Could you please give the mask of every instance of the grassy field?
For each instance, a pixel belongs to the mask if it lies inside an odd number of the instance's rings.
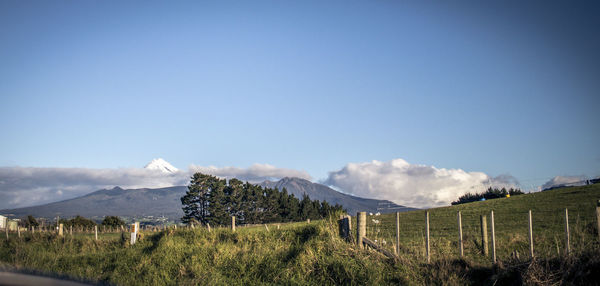
[[[461,212],[463,229],[464,251],[467,258],[483,262],[491,260],[491,232],[490,211],[494,210],[497,256],[501,259],[508,259],[511,253],[516,250],[522,256],[529,256],[528,227],[528,210],[532,211],[534,250],[536,256],[546,258],[564,255],[565,235],[565,208],[568,208],[571,247],[572,251],[579,251],[588,249],[598,242],[596,212],[596,205],[600,197],[600,184],[586,186],[566,188],[465,204],[439,208],[429,209],[431,247],[432,257],[447,257],[458,256],[458,233],[457,212]],[[425,210],[400,213],[400,243],[402,251],[421,257],[425,256]],[[367,215],[367,237],[375,239],[392,251],[395,241],[395,213],[378,216]],[[490,256],[486,257],[482,255],[480,216],[487,215]]]
[[[310,223],[294,223],[282,225],[279,230],[274,224],[267,230],[264,226],[240,228],[235,232],[225,228],[216,228],[209,232],[205,228],[169,230],[158,232],[144,232],[139,242],[133,246],[128,245],[129,236],[116,233],[100,234],[100,240],[95,242],[93,234],[79,234],[62,237],[49,233],[22,234],[21,239],[14,235],[7,241],[3,235],[0,241],[0,266],[15,271],[33,271],[90,282],[123,285],[255,285],[275,284],[296,285],[328,285],[343,284],[366,285],[447,285],[476,284],[480,285],[573,283],[587,284],[600,282],[600,255],[595,223],[595,203],[600,197],[600,186],[587,186],[429,210],[430,216],[433,255],[431,264],[425,263],[423,256],[424,210],[402,214],[401,256],[399,261],[393,261],[373,251],[359,249],[354,245],[339,238],[336,217]],[[479,236],[479,214],[488,214],[491,209],[495,211],[500,263],[492,265],[489,258],[481,255],[477,240]],[[394,215],[369,216],[368,235],[391,249],[395,231]],[[562,255],[563,221],[562,215],[565,207],[569,207],[574,255],[567,257]],[[527,212],[530,208],[533,212],[537,260],[530,261],[527,255]],[[459,209],[463,214],[466,258],[458,259],[456,247],[456,213]],[[517,248],[521,254],[520,260],[510,258],[508,254]],[[372,219],[380,220],[379,224],[372,223]],[[557,244],[561,255],[557,255]]]

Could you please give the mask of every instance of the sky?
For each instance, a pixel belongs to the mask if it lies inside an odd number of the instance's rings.
[[[598,130],[600,98],[600,5],[592,1],[504,1],[495,4],[478,1],[198,1],[7,1],[0,1],[0,202],[0,208],[52,201],[71,197],[104,185],[151,186],[185,182],[189,171],[202,170],[228,176],[243,174],[250,180],[292,175],[327,184],[344,192],[424,207],[442,204],[484,182],[508,183],[532,191],[559,176],[563,178],[592,178],[600,175],[600,136]],[[188,173],[156,185],[148,177],[135,175],[150,160],[160,157]],[[70,184],[75,175],[94,178],[93,184],[85,180]],[[123,180],[109,179],[97,174],[113,174]],[[37,180],[45,175],[60,179]]]

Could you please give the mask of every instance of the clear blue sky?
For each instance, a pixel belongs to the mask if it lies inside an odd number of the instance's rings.
[[[507,1],[503,3],[406,1],[177,1],[1,1],[0,12],[0,166],[79,167],[101,168],[140,167],[158,156],[183,169],[190,164],[245,167],[255,163],[268,163],[280,167],[306,170],[317,180],[348,163],[402,158],[411,163],[484,172],[493,176],[505,173],[513,174],[523,185],[540,184],[556,175],[600,175],[600,135],[598,131],[600,99],[600,8],[593,2],[566,3]]]

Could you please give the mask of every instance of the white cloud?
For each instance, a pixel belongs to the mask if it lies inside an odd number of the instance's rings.
[[[155,188],[186,184],[189,179],[189,174],[185,172],[180,172],[173,174],[168,174],[159,171],[139,168],[119,169],[58,168],[57,168],[4,167],[0,169],[0,209],[27,206],[51,202],[80,196],[96,190],[118,186],[125,188]]]
[[[265,180],[269,180],[280,179],[286,177],[296,177],[310,180],[311,176],[306,172],[292,169],[280,168],[267,164],[254,164],[247,168],[231,167],[218,167],[212,166],[206,167],[202,166],[192,165],[188,168],[192,172],[199,172],[225,178],[236,178],[243,181],[247,181],[255,183],[264,181]]]
[[[402,159],[396,159],[386,162],[376,161],[360,163],[350,163],[338,171],[330,172],[324,183],[338,188],[350,194],[363,197],[389,200],[402,205],[414,207],[427,207],[448,205],[462,195],[468,192],[481,192],[489,186],[519,184],[511,175],[504,175],[492,178],[481,172],[469,172],[459,169],[448,169],[431,166],[411,164]]]
[[[542,189],[544,189],[561,186],[571,186],[584,185],[585,183],[586,177],[584,176],[557,176],[542,185]]]
[[[0,209],[16,208],[47,203],[77,197],[100,189],[118,186],[125,189],[140,188],[156,188],[183,185],[187,185],[191,176],[194,172],[201,172],[227,178],[235,177],[245,181],[257,182],[267,179],[277,179],[289,176],[311,179],[307,172],[281,168],[265,164],[254,164],[248,168],[228,167],[217,168],[213,166],[207,167],[191,165],[188,171],[180,171],[172,173],[168,173],[157,170],[138,168],[104,169],[72,168],[44,168],[22,167],[0,167]]]

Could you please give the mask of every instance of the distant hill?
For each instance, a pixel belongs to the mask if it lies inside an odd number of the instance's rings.
[[[347,210],[349,214],[354,215],[359,211],[363,211],[375,213],[378,212],[384,213],[408,211],[417,209],[404,206],[398,205],[390,201],[363,198],[341,193],[321,184],[311,182],[307,180],[299,178],[291,178],[287,177],[277,181],[265,181],[259,184],[260,186],[279,189],[281,191],[284,187],[290,193],[294,194],[297,198],[301,198],[305,192],[311,199],[317,199],[321,201],[326,201],[331,204],[340,204]]]
[[[83,196],[63,201],[36,206],[14,209],[0,210],[0,214],[4,214],[14,217],[23,217],[27,215],[38,217],[52,218],[57,216],[66,217],[72,217],[79,215],[86,217],[100,219],[107,215],[113,215],[125,217],[164,217],[170,220],[179,220],[183,215],[180,198],[187,192],[187,186],[176,186],[172,187],[152,189],[147,188],[137,189],[124,189],[117,187],[110,189],[99,190]],[[354,214],[358,211],[377,212],[385,213],[389,212],[415,210],[410,208],[397,205],[389,201],[368,199],[347,195],[336,191],[326,186],[297,178],[285,178],[276,182],[266,181],[259,184],[260,186],[280,189],[285,188],[299,198],[305,193],[312,199],[324,200],[331,204],[339,204],[346,208],[350,214]]]
[[[16,217],[22,217],[30,214],[36,217],[42,217],[51,218],[56,216],[67,217],[72,217],[78,215],[86,217],[94,217],[101,218],[107,215],[113,215],[129,217],[163,216],[170,219],[179,219],[183,214],[180,199],[187,190],[187,186],[175,186],[166,188],[150,189],[146,188],[140,189],[130,189],[126,190],[118,187],[96,191],[83,196],[63,201],[37,206],[14,209],[2,210],[0,213],[13,215]]]

